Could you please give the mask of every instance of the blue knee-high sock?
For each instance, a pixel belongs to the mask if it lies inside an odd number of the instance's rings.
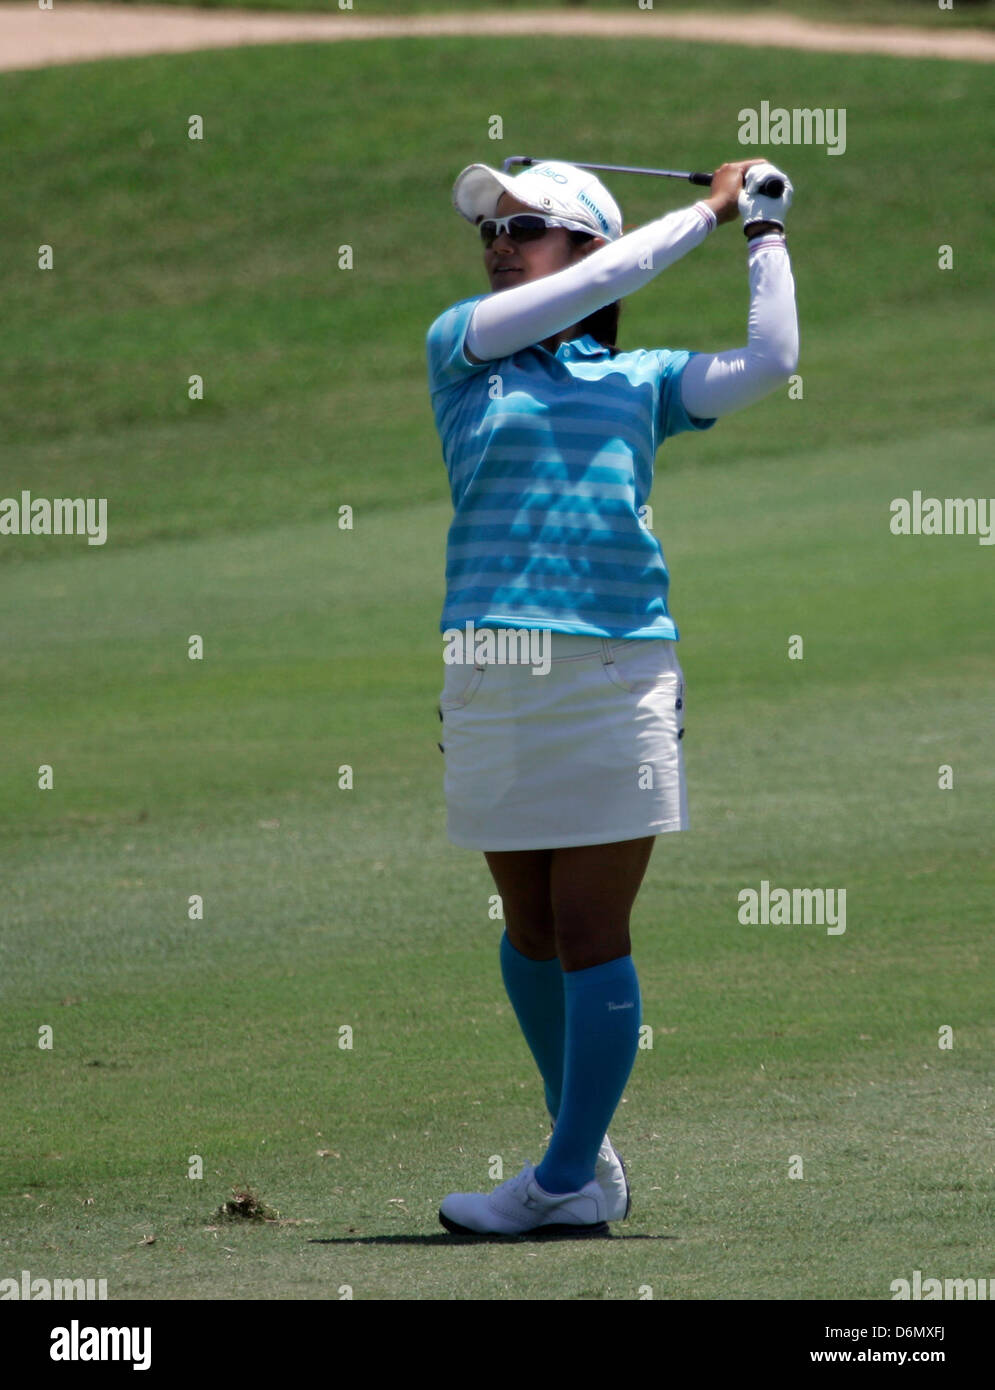
[[[527,958],[512,945],[505,931],[500,942],[500,962],[505,987],[523,1033],[543,1079],[547,1107],[554,1121],[559,1110],[563,1076],[565,1023],[563,973],[559,960],[537,961]]]
[[[546,1192],[557,1193],[577,1191],[593,1179],[598,1150],[623,1093],[636,1056],[641,1020],[641,1000],[637,975],[630,955],[584,970],[563,973],[566,1019],[564,1075],[560,1107],[548,1149],[536,1172],[536,1180]]]

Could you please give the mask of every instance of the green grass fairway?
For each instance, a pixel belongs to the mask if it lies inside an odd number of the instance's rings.
[[[979,191],[993,96],[983,67],[667,45],[666,55],[636,42],[543,45],[449,40],[240,50],[0,77],[5,186],[0,495],[107,497],[109,540],[0,536],[0,991],[4,1082],[0,1134],[0,1277],[106,1277],[111,1299],[418,1299],[662,1299],[885,1299],[901,1277],[988,1277],[993,1195],[991,957],[994,548],[971,536],[892,536],[892,498],[991,496],[991,230]],[[847,155],[804,146],[776,152],[796,183],[790,229],[801,316],[803,400],[781,395],[663,449],[652,506],[670,566],[687,688],[691,833],[660,837],[633,918],[634,954],[654,1046],[641,1052],[612,1131],[634,1181],[633,1216],[611,1242],[460,1244],[437,1225],[437,1203],[449,1190],[487,1189],[494,1155],[511,1177],[546,1141],[541,1086],[501,986],[485,859],[447,841],[437,714],[448,485],[427,402],[423,342],[432,317],[485,285],[471,230],[448,207],[452,179],[463,165],[521,150],[608,161],[714,163],[754,152],[736,145],[737,110],[761,102],[848,109]],[[626,304],[621,345],[723,347],[743,342],[747,295],[741,232],[729,226]],[[846,928],[740,925],[738,893],[763,881],[847,890]],[[682,188],[616,182],[628,226],[686,202]],[[220,1226],[211,1217],[237,1184],[250,1184],[281,1221]],[[485,139],[493,112],[505,113],[504,143]],[[34,268],[40,243],[55,247],[54,271]],[[205,116],[205,141],[185,138],[191,113]],[[336,269],[339,245],[354,247],[354,270]],[[186,398],[193,373],[205,377],[205,400]],[[953,245],[953,270],[937,269],[939,245]],[[577,74],[598,76],[596,110]]]

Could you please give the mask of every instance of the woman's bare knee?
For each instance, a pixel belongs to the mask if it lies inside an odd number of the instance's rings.
[[[485,857],[501,898],[506,930],[512,946],[530,959],[548,960],[557,954],[549,875],[552,851],[510,851],[506,852],[485,852]]]
[[[568,918],[556,920],[556,951],[564,970],[569,971],[591,968],[632,953],[628,920],[595,919],[585,916]]]
[[[511,945],[525,957],[535,960],[547,960],[556,957],[558,953],[555,934],[551,923],[547,931],[531,929],[523,929],[509,919],[504,925]]]

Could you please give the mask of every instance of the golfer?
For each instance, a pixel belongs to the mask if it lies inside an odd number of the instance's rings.
[[[499,957],[505,988],[543,1081],[553,1131],[544,1157],[488,1193],[450,1193],[440,1207],[442,1225],[457,1233],[600,1235],[629,1212],[629,1179],[606,1133],[635,1061],[642,1005],[629,934],[630,913],[657,835],[688,828],[682,749],[686,697],[663,549],[644,519],[657,450],[671,435],[706,428],[784,385],[797,364],[799,330],[783,218],[793,193],[788,178],[761,159],[723,164],[712,177],[711,196],[623,235],[620,207],[595,175],[568,164],[548,161],[511,176],[477,163],[462,171],[452,191],[455,208],[479,230],[490,291],[454,303],[431,324],[427,337],[429,387],[455,508],[447,543],[447,589],[441,624],[447,661],[440,703],[448,832],[453,844],[483,852],[502,901],[505,923]],[[714,354],[662,348],[619,351],[616,341],[621,298],[643,287],[739,213],[743,218],[750,299],[746,347]],[[764,196],[763,180],[776,173],[784,182],[780,198]],[[758,447],[743,433],[730,446],[749,458]]]

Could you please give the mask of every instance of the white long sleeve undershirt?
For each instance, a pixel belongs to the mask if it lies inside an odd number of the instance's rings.
[[[698,418],[713,418],[736,411],[761,399],[786,381],[797,367],[799,340],[794,281],[783,234],[771,234],[755,238],[749,245],[748,262],[750,293],[747,346],[714,354],[700,353],[692,357],[684,370],[681,381],[682,403],[689,414]]]
[[[593,252],[579,262],[555,274],[489,295],[476,305],[464,342],[471,355],[482,361],[495,360],[541,342],[579,322],[597,310],[639,289],[704,239],[716,224],[713,212],[703,202],[669,214]],[[783,235],[773,233],[750,242],[748,257],[750,300],[747,347],[714,354],[696,354],[682,375],[682,401],[689,414],[701,419],[715,418],[760,400],[788,377],[797,364],[798,331],[793,279]]]
[[[479,302],[473,312],[465,341],[470,352],[482,361],[495,360],[536,344],[573,325],[599,309],[642,287],[693,247],[701,243],[716,224],[713,212],[701,202],[671,213],[595,250],[577,263],[551,275],[492,294]]]

